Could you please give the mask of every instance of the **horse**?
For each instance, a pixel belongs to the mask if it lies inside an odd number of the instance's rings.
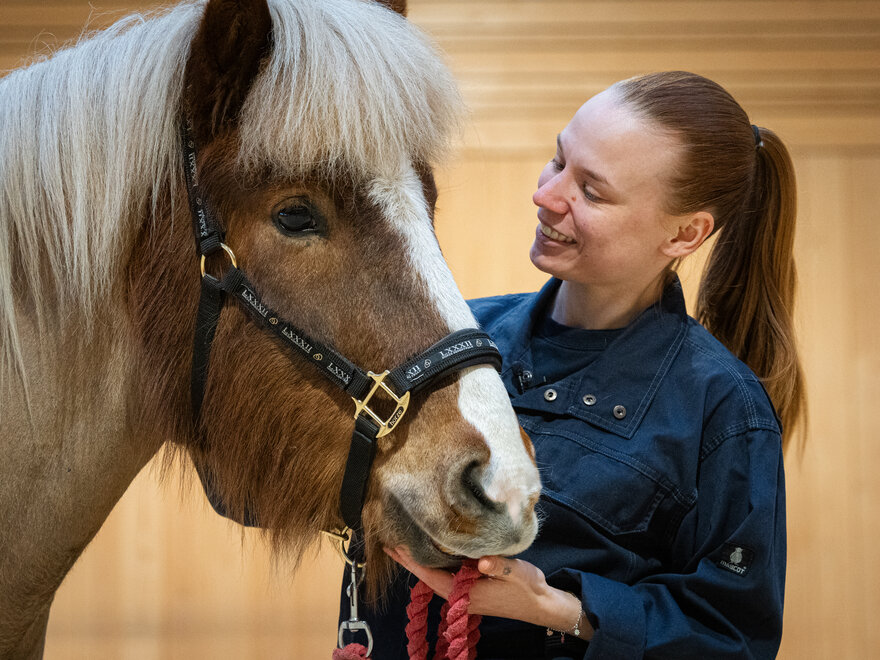
[[[461,123],[462,104],[453,80],[428,39],[404,19],[405,3],[350,0],[198,0],[145,16],[134,16],[0,79],[0,430],[3,439],[0,474],[0,658],[41,657],[51,602],[60,583],[140,469],[163,448],[210,478],[210,488],[233,520],[257,519],[272,546],[298,557],[324,530],[341,528],[339,484],[344,478],[353,422],[352,397],[318,374],[317,356],[295,355],[228,296],[219,304],[197,410],[191,393],[202,290],[183,152],[223,233],[223,249],[207,256],[207,276],[214,277],[235,256],[261,304],[290,320],[308,337],[370,370],[393,412],[394,432],[376,438],[374,464],[363,494],[362,519],[367,575],[378,590],[393,570],[381,547],[404,543],[427,565],[446,566],[463,557],[520,552],[535,538],[539,479],[530,442],[518,424],[501,379],[491,364],[467,365],[414,395],[401,418],[396,395],[377,374],[416,356],[449,334],[478,327],[442,257],[432,226],[437,193],[432,173]]]

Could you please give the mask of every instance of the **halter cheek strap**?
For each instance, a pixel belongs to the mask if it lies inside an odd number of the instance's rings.
[[[330,346],[311,337],[263,302],[255,287],[238,267],[233,251],[223,242],[223,233],[199,185],[196,146],[188,123],[182,122],[181,127],[185,176],[193,225],[196,248],[201,261],[202,278],[195,330],[191,379],[191,401],[194,420],[197,424],[201,414],[212,344],[225,298],[230,297],[294,359],[304,359],[329,381],[351,396],[355,404],[354,427],[340,493],[340,512],[346,525],[353,530],[361,529],[361,515],[377,439],[393,431],[406,413],[411,395],[435,385],[447,375],[474,365],[491,365],[500,371],[501,357],[494,342],[479,329],[466,329],[451,333],[429,348],[393,369],[379,374],[365,371]],[[206,272],[204,267],[207,257],[224,251],[231,264],[219,279]],[[379,415],[370,407],[371,399],[380,392],[396,404],[387,419]],[[211,475],[201,475],[209,481]]]

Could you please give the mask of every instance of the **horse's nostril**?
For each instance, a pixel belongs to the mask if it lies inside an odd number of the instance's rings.
[[[487,495],[481,483],[480,477],[481,475],[480,464],[477,462],[473,462],[466,467],[462,476],[462,482],[466,492],[470,493],[477,502],[482,506],[496,512],[500,512],[502,508],[501,504],[490,499]]]

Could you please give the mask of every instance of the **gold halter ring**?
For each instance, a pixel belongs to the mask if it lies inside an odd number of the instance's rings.
[[[345,548],[345,544],[351,540],[351,528],[345,527],[341,530],[336,529],[328,531],[326,530],[321,530],[321,533],[328,537],[334,544],[338,552],[344,561],[350,566],[356,565],[359,568],[363,568],[365,564],[360,562],[356,562],[348,553]]]
[[[233,267],[237,267],[236,257],[231,249],[224,243],[220,243],[220,247],[225,251],[229,258]],[[205,278],[206,272],[206,255],[202,254],[200,262],[200,268],[201,276]]]

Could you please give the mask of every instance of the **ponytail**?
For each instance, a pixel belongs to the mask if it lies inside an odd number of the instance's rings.
[[[695,317],[760,377],[783,424],[783,446],[787,447],[796,430],[801,438],[805,438],[805,386],[794,335],[793,314],[796,286],[796,272],[793,253],[796,212],[796,186],[793,166],[788,151],[774,132],[752,126],[744,110],[720,84],[688,72],[660,72],[626,80],[614,85],[623,102],[681,139],[682,157],[671,178],[667,212],[677,215],[707,210],[713,214],[719,235],[702,276]]]
[[[756,163],[751,195],[738,215],[728,220],[721,229],[702,276],[695,314],[698,320],[761,378],[782,422],[785,446],[793,436],[800,418],[805,415],[805,386],[794,335],[793,315],[797,278],[793,252],[796,214],[796,191],[794,171],[788,151],[776,134],[767,129],[760,129],[760,145],[756,149]]]

